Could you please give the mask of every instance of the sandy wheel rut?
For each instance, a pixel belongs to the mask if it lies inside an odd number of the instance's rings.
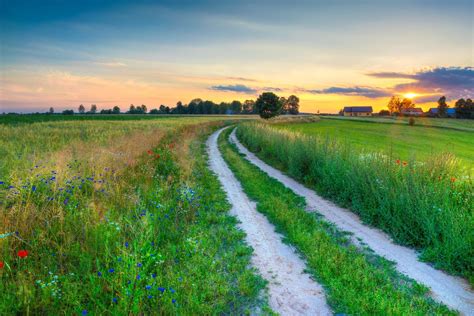
[[[275,232],[274,228],[262,214],[257,211],[255,203],[250,200],[243,191],[241,185],[227,165],[219,152],[217,140],[223,128],[210,136],[207,144],[209,156],[209,164],[211,169],[218,177],[225,191],[232,206],[231,213],[238,218],[240,222],[239,226],[246,234],[246,241],[254,250],[252,258],[252,264],[269,283],[269,293],[270,307],[275,311],[283,315],[330,315],[331,311],[326,302],[325,295],[322,287],[317,283],[305,272],[305,263],[295,252],[292,248],[282,242],[282,236]]]

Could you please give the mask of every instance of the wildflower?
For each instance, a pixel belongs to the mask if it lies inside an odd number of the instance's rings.
[[[400,164],[400,159],[397,159],[396,162],[396,164]]]
[[[407,162],[405,161],[403,161],[403,166],[406,166],[407,164]]]
[[[96,274],[100,277],[102,276],[102,273],[100,271]]]
[[[158,290],[162,293],[164,293],[165,289],[166,288],[160,287],[158,287]]]
[[[127,249],[129,247],[129,243],[127,242],[124,243],[124,244]]]
[[[157,274],[156,276],[156,273],[153,273],[152,276],[152,278],[156,278]]]
[[[28,251],[26,250],[19,250],[17,254],[20,258],[26,258],[28,255]]]
[[[157,154],[156,157],[156,159],[159,159],[160,158],[160,154]]]
[[[145,289],[146,287],[146,290],[150,290],[151,288],[151,286],[150,285],[146,285]]]
[[[457,178],[453,177],[450,179],[453,184],[456,180],[456,179]]]
[[[4,262],[2,261],[0,261],[0,269],[3,269],[4,267]]]
[[[141,276],[138,274],[136,278],[138,280],[140,280]]]
[[[138,263],[137,266],[138,267],[142,267],[142,263]]]
[[[150,156],[151,154],[152,156],[153,152],[152,150],[148,150],[147,152]]]
[[[170,143],[172,144],[169,144],[169,148],[172,149],[174,148],[174,143]]]
[[[117,303],[118,301],[118,299],[114,297],[113,300],[112,298],[113,303]]]
[[[113,268],[109,269],[108,273],[109,272],[110,273],[114,273],[115,271]]]
[[[170,287],[170,292],[174,294],[175,292],[175,290],[174,289]]]
[[[36,191],[36,187],[34,184],[32,187],[32,192],[35,192]]]
[[[176,299],[172,299],[172,303],[175,304],[176,303]]]
[[[152,299],[154,297],[152,295],[148,295],[148,299]]]
[[[88,311],[84,309],[82,312],[82,315],[87,315],[88,313]]]

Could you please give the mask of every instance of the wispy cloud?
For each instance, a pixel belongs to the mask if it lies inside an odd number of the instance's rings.
[[[257,90],[251,87],[244,85],[240,84],[236,84],[234,85],[219,85],[213,86],[209,89],[213,90],[220,91],[234,92],[252,94],[256,92]]]
[[[226,79],[238,81],[255,82],[259,81],[254,79],[249,78],[241,77],[226,77]]]
[[[331,87],[323,89],[307,89],[303,91],[308,92],[314,94],[335,94],[351,96],[361,96],[369,98],[377,98],[389,96],[391,95],[391,91],[385,89],[373,87],[366,87],[357,86],[353,87]]]
[[[124,63],[120,62],[96,62],[95,64],[102,66],[115,68],[116,67],[124,67],[128,66]]]

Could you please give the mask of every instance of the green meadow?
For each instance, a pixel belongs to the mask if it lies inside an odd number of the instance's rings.
[[[472,121],[447,119],[443,120],[424,118],[415,118],[415,126],[409,126],[406,119],[395,120],[391,119],[344,119],[322,118],[318,121],[313,123],[297,123],[277,124],[273,125],[279,129],[284,129],[312,136],[333,139],[365,152],[377,151],[382,152],[395,160],[424,160],[435,155],[448,153],[453,155],[465,166],[471,168],[474,164],[474,128]],[[460,126],[452,125],[459,122]]]

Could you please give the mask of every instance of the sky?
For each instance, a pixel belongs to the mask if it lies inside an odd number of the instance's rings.
[[[416,104],[427,110],[443,94],[450,102],[461,97],[474,97],[474,52],[473,1],[455,0],[445,1],[366,1],[362,0],[304,1],[253,0],[231,1],[125,1],[119,0],[43,1],[0,0],[0,112],[43,112],[53,106],[57,111],[95,103],[101,109],[117,105],[126,110],[130,104],[146,104],[150,110],[162,104],[174,106],[178,100],[186,103],[197,97],[215,102],[254,99],[263,92],[271,91],[280,96],[298,95],[303,112],[336,112],[344,106],[371,105],[376,110],[384,109],[391,95],[410,96]]]

